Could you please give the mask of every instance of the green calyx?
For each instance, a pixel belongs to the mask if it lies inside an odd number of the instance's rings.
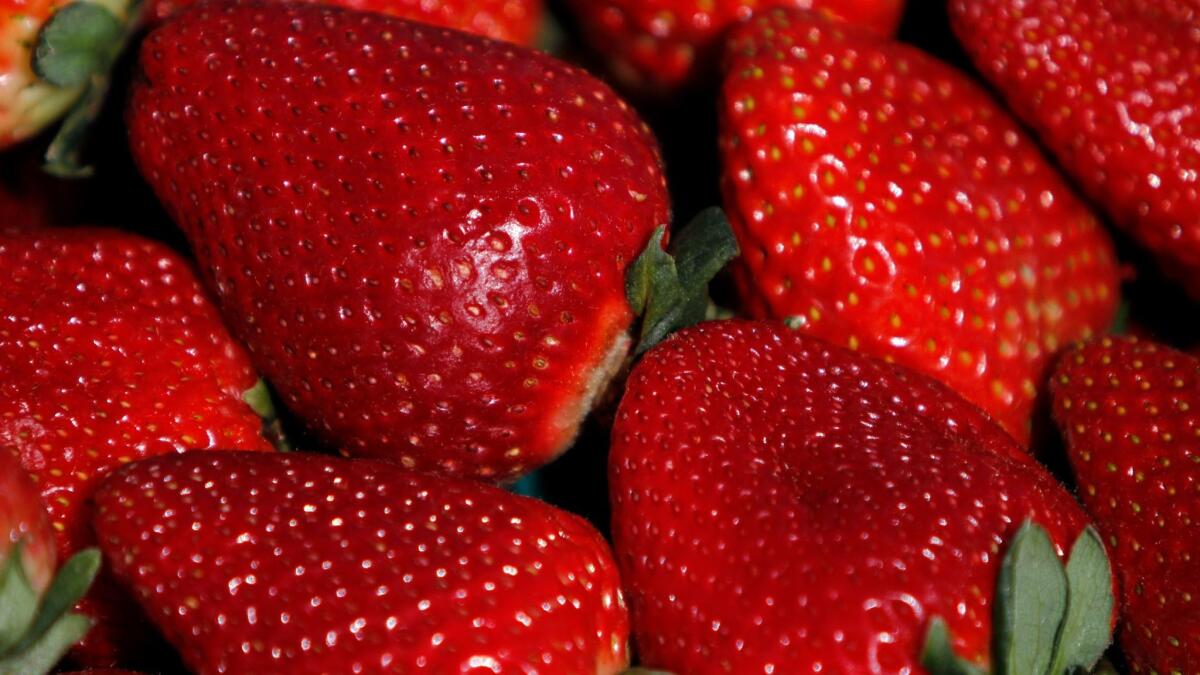
[[[643,318],[634,355],[640,355],[675,331],[700,322],[711,316],[708,284],[725,265],[740,253],[731,227],[722,210],[714,207],[702,212],[674,236],[666,251],[662,244],[667,231],[661,226],[655,230],[648,245],[629,269],[626,280],[626,295],[632,310]]]
[[[265,380],[259,379],[254,386],[243,392],[243,399],[247,404],[262,420],[262,434],[268,440],[281,452],[287,452],[292,450],[290,442],[283,428],[282,421],[278,415],[270,389]]]
[[[101,110],[109,89],[111,70],[137,28],[138,5],[130,7],[126,16],[122,18],[105,6],[84,0],[79,0],[59,8],[43,26],[34,49],[32,67],[36,75],[48,84],[64,89],[77,89],[81,92],[73,107],[68,111],[59,131],[47,149],[44,167],[47,172],[62,177],[81,177],[90,175],[92,169],[80,163],[81,149],[89,129]]]
[[[921,658],[923,666],[933,675],[1061,675],[1093,671],[1112,639],[1111,619],[1114,603],[1110,562],[1097,532],[1090,526],[1076,539],[1065,567],[1059,559],[1049,536],[1042,527],[1028,521],[1022,526],[1011,543],[1002,563],[996,590],[993,615],[992,669],[964,660],[954,652],[949,628],[941,617],[934,617],[929,625]]]
[[[70,611],[86,593],[99,570],[101,558],[99,551],[94,548],[81,551],[64,564],[43,596],[39,597],[26,578],[21,559],[22,547],[19,542],[0,565],[0,675],[39,675],[50,672],[70,647],[79,641],[91,627],[91,619]]]

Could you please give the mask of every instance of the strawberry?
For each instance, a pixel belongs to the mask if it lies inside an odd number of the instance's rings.
[[[1109,545],[1120,582],[1124,612],[1120,641],[1134,672],[1193,673],[1200,671],[1200,502],[1200,456],[1195,441],[1200,434],[1195,411],[1200,410],[1200,360],[1164,346],[1131,338],[1105,338],[1080,346],[1063,356],[1052,380],[1054,416],[1065,437],[1069,456],[1086,508],[1096,520]]]
[[[1091,666],[1109,642],[1113,584],[1102,546],[1071,496],[983,413],[932,379],[772,324],[728,321],[705,324],[676,334],[646,355],[633,371],[614,426],[610,470],[615,548],[630,602],[636,644],[644,664],[683,673],[844,673],[897,672],[972,673],[991,660],[997,673],[1064,673],[1070,665]],[[1078,536],[1067,572],[1065,582],[1058,559]],[[1030,573],[1040,565],[1053,585],[1031,581]],[[1029,622],[1013,632],[1013,612]]]
[[[556,457],[571,443],[581,420],[627,352],[632,313],[624,293],[625,273],[656,227],[668,221],[668,205],[657,147],[645,126],[607,87],[573,67],[520,48],[370,13],[255,1],[201,6],[156,29],[142,45],[140,76],[127,114],[132,147],[139,168],[187,235],[231,326],[288,405],[325,441],[349,455],[392,458],[411,468],[490,479],[513,478]]]
[[[987,412],[1020,441],[1028,442],[1034,403],[1054,355],[1062,345],[1107,327],[1118,304],[1118,275],[1111,243],[1088,208],[1078,200],[1013,122],[968,78],[915,49],[859,34],[800,11],[776,10],[757,17],[732,34],[722,104],[723,185],[727,207],[744,254],[735,272],[744,310],[756,318],[785,318],[803,331],[910,367],[939,379]]]
[[[1189,112],[1200,94],[1196,81],[1200,50],[1196,37],[1197,3],[1186,0],[954,0],[949,3],[954,28],[977,65],[1088,194],[1105,208],[1114,221],[1157,257],[1164,271],[1178,279],[1193,297],[1200,299],[1200,191],[1194,166],[1200,159],[1200,126]]]
[[[537,33],[542,13],[542,0],[309,0],[358,10],[377,12],[434,25],[448,27],[519,44],[532,44]],[[156,23],[174,14],[184,7],[195,4],[196,0],[151,0],[146,11],[149,22]]]
[[[4,567],[9,557],[13,555],[17,544],[21,544],[22,571],[31,587],[37,593],[43,593],[49,585],[55,568],[56,555],[48,518],[35,485],[19,463],[19,458],[11,448],[0,445],[0,568]]]
[[[664,95],[684,87],[710,80],[724,35],[732,27],[750,17],[753,12],[770,7],[802,7],[886,35],[895,33],[905,4],[900,0],[568,0],[577,14],[585,36],[606,58],[615,77],[627,86],[645,93]]]
[[[65,558],[93,542],[85,503],[98,479],[112,468],[140,457],[198,448],[271,449],[261,433],[262,421],[245,396],[261,409],[266,399],[243,350],[231,339],[187,263],[164,246],[116,231],[89,229],[0,230],[0,268],[6,273],[0,300],[0,444],[18,449],[24,466],[36,478],[51,519],[60,556]],[[76,654],[84,661],[100,664],[113,663],[122,651],[135,652],[140,637],[135,627],[124,628],[129,602],[103,578],[80,609],[101,621]]]
[[[0,0],[0,150],[25,139],[65,116],[65,122],[46,152],[46,169],[56,176],[88,176],[92,169],[81,162],[80,153],[90,127],[108,95],[110,72],[121,52],[144,23],[157,24],[196,0],[149,0],[145,5],[127,0]],[[366,11],[374,11],[523,44],[532,44],[541,20],[542,0],[314,0]]]
[[[86,590],[94,577],[99,565],[99,553],[93,549],[82,552],[66,563],[56,576],[54,542],[47,514],[36,486],[22,467],[18,455],[10,448],[0,445],[0,674],[38,675],[49,672],[71,645],[82,637],[90,627],[89,619],[68,611]]]
[[[628,621],[615,566],[603,538],[581,519],[536,501],[484,485],[414,473],[390,462],[333,458],[313,454],[189,453],[143,460],[115,472],[97,491],[95,524],[106,557],[195,673],[505,672],[616,673],[627,665]]]

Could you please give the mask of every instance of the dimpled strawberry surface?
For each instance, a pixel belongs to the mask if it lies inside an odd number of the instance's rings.
[[[722,98],[722,141],[725,202],[745,253],[735,270],[744,309],[754,317],[789,318],[805,332],[909,366],[941,380],[988,412],[1019,440],[1028,442],[1034,405],[1055,353],[1071,341],[1108,328],[1119,298],[1114,247],[1097,220],[1012,120],[981,88],[959,72],[913,48],[852,31],[805,12],[776,10],[759,15],[732,35]]]
[[[115,574],[129,586],[193,671],[200,673],[331,673],[338,672],[419,673],[542,672],[615,674],[627,666],[628,621],[614,564],[603,538],[581,519],[544,504],[491,487],[412,473],[393,463],[323,457],[314,454],[194,453],[136,463],[115,474],[98,493],[96,527]]]
[[[991,602],[1003,543],[1027,517],[1044,526],[1060,548],[1070,545],[1087,520],[1070,494],[978,410],[933,380],[775,325],[732,321],[704,324],[676,335],[648,354],[633,373],[614,428],[611,464],[614,541],[629,595],[636,644],[643,663],[677,672],[805,672],[896,673],[916,670],[927,621],[939,614],[951,625],[957,652],[972,661],[988,655]]]
[[[263,421],[242,397],[258,381],[243,349],[233,341],[188,263],[164,245],[113,229],[0,229],[0,269],[4,270],[4,293],[0,293],[0,444],[17,449],[24,466],[36,479],[56,536],[61,559],[93,543],[87,504],[94,486],[107,471],[129,461],[151,455],[214,447],[269,450],[273,447],[261,434]],[[134,652],[144,636],[120,626],[125,600],[114,586],[100,581],[82,607],[89,615],[111,617],[90,633],[79,656],[103,665]]]
[[[133,151],[146,178],[189,238],[230,324],[287,404],[325,441],[351,455],[393,458],[411,467],[495,480],[516,477],[565,451],[612,368],[625,355],[632,316],[624,295],[624,272],[669,213],[660,160],[649,130],[607,87],[577,69],[520,48],[395,19],[325,7],[252,3],[198,7],[152,33],[142,46],[141,71],[127,115]]]

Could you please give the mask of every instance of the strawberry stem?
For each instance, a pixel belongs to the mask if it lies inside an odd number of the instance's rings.
[[[45,153],[44,169],[53,175],[66,178],[91,176],[92,168],[81,163],[81,152],[89,130],[102,109],[110,88],[112,69],[140,26],[140,2],[133,2],[121,18],[108,8],[85,0],[81,0],[60,7],[46,23],[39,34],[32,61],[33,71],[47,83],[66,90],[79,89],[79,94]]]

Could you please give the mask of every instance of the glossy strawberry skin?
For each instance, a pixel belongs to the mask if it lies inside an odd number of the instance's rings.
[[[1200,360],[1164,346],[1131,338],[1103,338],[1072,350],[1062,357],[1052,382],[1054,416],[1064,435],[1084,504],[1101,528],[1117,571],[1125,610],[1119,637],[1134,672],[1189,673],[1200,670],[1200,456],[1195,440],[1200,436]]]
[[[424,23],[456,29],[499,40],[528,45],[534,42],[542,15],[542,0],[312,0],[356,10],[376,12]],[[193,0],[151,0],[146,13],[154,23],[168,18],[187,6],[197,3]]]
[[[955,0],[949,3],[956,33],[985,76],[1003,93],[1010,106],[1033,128],[1077,182],[1135,239],[1156,255],[1163,269],[1180,281],[1192,296],[1200,299],[1200,179],[1193,168],[1200,159],[1200,125],[1189,111],[1200,95],[1196,80],[1200,49],[1195,34],[1198,6],[1186,0]]]
[[[17,543],[22,545],[23,563],[26,577],[34,589],[41,592],[48,586],[56,570],[54,541],[46,511],[36,487],[20,463],[19,456],[9,447],[0,445],[0,565],[4,565]]]
[[[260,434],[262,421],[241,396],[257,382],[245,352],[232,340],[188,264],[165,246],[110,229],[0,229],[0,268],[6,273],[0,298],[0,445],[17,449],[24,466],[36,480],[52,524],[61,560],[93,543],[86,503],[99,478],[116,466],[144,456],[215,447],[268,450],[272,447]],[[142,638],[135,620],[126,616],[128,601],[103,575],[79,609],[100,621],[74,656],[88,663],[109,664],[138,650]]]
[[[664,95],[684,86],[705,82],[715,69],[724,35],[730,28],[747,19],[755,12],[772,7],[801,7],[886,35],[894,34],[903,11],[904,0],[728,0],[571,0],[585,35],[607,59],[610,70],[624,84],[643,93]]]
[[[96,526],[103,549],[116,574],[134,590],[149,613],[196,673],[237,672],[514,672],[531,668],[558,673],[617,673],[627,665],[628,622],[615,565],[602,537],[580,518],[489,486],[410,472],[390,462],[333,458],[312,454],[192,453],[143,461],[116,472],[98,492]]]
[[[804,332],[906,365],[941,380],[988,412],[1019,440],[1027,443],[1034,404],[1058,348],[1109,326],[1118,302],[1118,272],[1111,243],[1094,217],[987,94],[961,74],[915,50],[842,29],[803,12],[779,10],[762,15],[735,31],[730,41],[722,107],[723,182],[726,206],[744,253],[735,271],[745,312],[757,318],[791,318]]]
[[[646,665],[686,673],[915,672],[927,622],[938,614],[948,621],[960,655],[985,663],[989,648],[992,596],[1004,544],[1027,517],[1044,526],[1062,553],[1085,525],[1084,514],[1068,493],[981,412],[936,381],[772,324],[735,321],[704,324],[677,334],[652,351],[634,369],[614,427],[610,468],[615,546],[630,602],[637,651]]]
[[[376,15],[313,6],[245,3],[197,8],[149,35],[142,48],[142,71],[128,115],[133,150],[143,173],[187,234],[230,323],[288,404],[328,442],[348,454],[393,458],[410,467],[497,480],[517,475],[548,461],[568,446],[608,369],[625,355],[631,315],[624,293],[624,272],[669,213],[658,151],[644,124],[604,85],[563,63],[514,47]]]

